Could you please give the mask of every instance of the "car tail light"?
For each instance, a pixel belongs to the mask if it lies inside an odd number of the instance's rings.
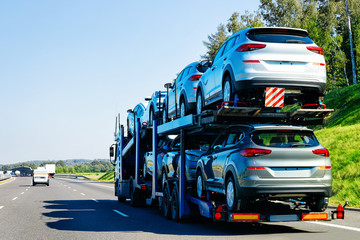
[[[311,51],[318,54],[323,55],[323,49],[319,47],[313,46],[307,46],[306,48],[310,51]]]
[[[271,153],[271,150],[263,149],[251,148],[247,148],[242,150],[241,149],[240,153],[242,156],[249,157],[256,157],[266,155]]]
[[[333,167],[329,166],[319,166],[319,169],[325,170],[326,169],[330,169]]]
[[[329,157],[329,153],[328,149],[322,148],[324,149],[320,149],[312,150],[313,153],[317,155],[325,157]]]
[[[266,45],[264,44],[244,44],[242,45],[235,50],[239,52],[244,52],[258,50],[266,47]]]
[[[196,75],[192,75],[189,79],[191,81],[195,81],[199,80],[202,75],[198,75],[200,74]]]
[[[258,60],[243,60],[244,63],[260,63],[260,61]]]
[[[265,170],[265,167],[247,167],[247,169],[252,170]]]

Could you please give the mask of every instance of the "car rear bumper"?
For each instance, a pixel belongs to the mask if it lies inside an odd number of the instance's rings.
[[[332,186],[322,185],[301,185],[297,186],[285,185],[281,186],[275,185],[258,185],[260,186],[239,187],[239,195],[243,197],[252,198],[261,196],[272,197],[276,198],[277,197],[281,198],[282,197],[292,197],[315,196],[330,197],[332,190]]]
[[[239,80],[234,82],[235,93],[236,92],[243,90],[255,89],[256,88],[277,87],[294,90],[311,91],[321,93],[325,92],[325,82],[321,82],[317,80],[313,79],[303,79],[299,80],[298,78],[294,79],[288,78],[284,79],[274,78],[256,78],[249,80]]]

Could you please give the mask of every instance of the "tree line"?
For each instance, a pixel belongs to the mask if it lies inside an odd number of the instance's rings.
[[[106,172],[111,171],[115,168],[114,167],[109,161],[102,161],[94,160],[88,163],[80,164],[74,164],[69,166],[62,160],[58,160],[60,161],[44,161],[39,164],[32,163],[30,162],[18,163],[11,165],[3,165],[1,170],[4,171],[23,166],[28,167],[32,167],[30,168],[35,169],[39,167],[44,167],[46,163],[47,164],[55,164],[56,166],[56,173],[75,173],[96,172]]]
[[[203,42],[207,48],[207,52],[202,57],[203,59],[212,60],[223,42],[231,35],[245,28],[252,27],[282,27],[301,28],[307,30],[311,39],[324,50],[324,56],[326,60],[327,76],[327,81],[326,90],[331,90],[339,86],[346,86],[353,83],[352,64],[351,60],[348,21],[346,10],[345,0],[260,0],[260,5],[258,10],[253,12],[247,12],[241,15],[237,12],[233,13],[225,24],[223,23],[218,26],[215,33],[208,35],[208,41]],[[360,0],[347,0],[349,8],[355,62],[359,62],[360,58],[360,41]],[[359,71],[359,66],[355,65],[356,74]]]

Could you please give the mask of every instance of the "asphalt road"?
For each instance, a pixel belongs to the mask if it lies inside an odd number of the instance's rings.
[[[249,224],[213,222],[200,219],[190,220],[184,223],[177,223],[165,219],[159,210],[151,207],[141,208],[132,208],[129,203],[118,203],[113,193],[113,184],[102,183],[84,180],[54,178],[50,182],[50,186],[42,185],[31,186],[31,177],[17,177],[6,183],[0,183],[0,239],[127,239],[218,239],[287,239],[298,240],[310,239],[335,240],[360,239],[360,211],[345,211],[346,219],[320,223],[312,222],[266,223],[256,226]]]

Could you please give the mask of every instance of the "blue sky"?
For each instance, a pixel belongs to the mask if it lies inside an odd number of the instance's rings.
[[[75,0],[17,0],[1,0],[0,5],[0,132],[0,164],[16,163],[31,160],[59,160],[79,158],[91,159],[100,158],[108,158],[108,148],[113,142],[113,135],[116,115],[120,112],[123,125],[126,118],[126,110],[133,107],[155,91],[162,90],[164,83],[169,82],[188,64],[199,59],[206,50],[203,44],[209,34],[214,33],[219,23],[225,23],[234,11],[242,14],[247,10],[251,12],[258,8],[259,1],[230,0],[226,1],[209,0],[205,1],[167,1]]]

